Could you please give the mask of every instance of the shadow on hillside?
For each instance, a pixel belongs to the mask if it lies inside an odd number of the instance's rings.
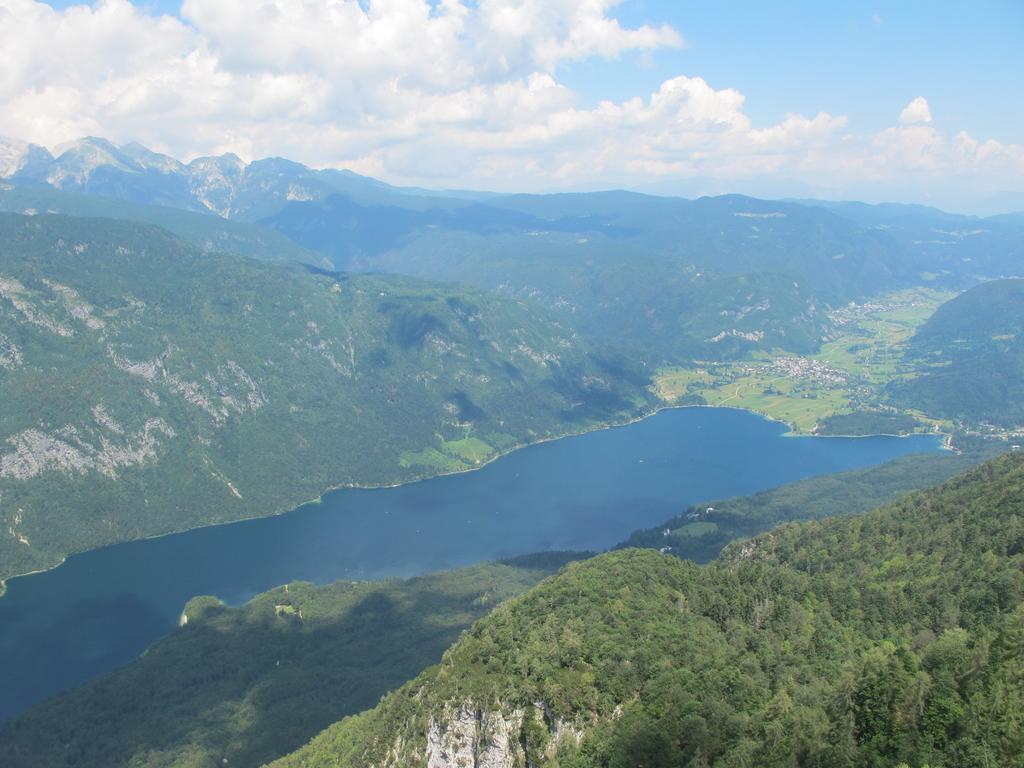
[[[328,587],[330,598],[353,603],[329,618],[301,615],[311,607],[280,589],[254,610],[208,607],[201,617],[159,642],[135,663],[37,707],[0,727],[0,763],[9,768],[142,764],[220,764],[225,757],[232,766],[257,766],[299,747],[332,722],[375,705],[380,697],[439,661],[443,653],[473,621],[487,613],[501,598],[522,592],[537,580],[583,554],[555,552],[514,558],[502,563],[517,570],[503,581],[454,572],[405,582],[393,581],[376,585]],[[318,612],[331,613],[321,602]]]

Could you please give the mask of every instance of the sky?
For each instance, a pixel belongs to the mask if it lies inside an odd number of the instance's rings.
[[[317,167],[347,168],[398,184],[511,191],[629,189],[686,196],[738,192],[761,196],[917,202],[975,214],[1024,209],[1024,2],[1017,0],[851,2],[634,0],[102,0],[91,3],[0,0],[0,134],[53,147],[85,135],[103,136],[121,144],[132,140],[183,159],[231,150],[247,160],[279,155]]]

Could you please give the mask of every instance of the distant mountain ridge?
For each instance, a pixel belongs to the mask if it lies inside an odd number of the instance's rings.
[[[25,215],[56,214],[88,218],[103,218],[157,225],[192,244],[204,252],[226,252],[267,261],[308,263],[329,266],[323,256],[299,246],[285,235],[272,229],[245,222],[229,220],[208,213],[167,206],[138,203],[103,196],[57,190],[42,186],[22,186],[0,181],[0,211]]]
[[[460,283],[539,304],[563,316],[589,338],[624,349],[653,366],[700,360],[732,360],[781,351],[803,355],[816,351],[836,331],[829,312],[839,307],[919,284],[961,291],[983,280],[1016,274],[1024,261],[1024,216],[972,217],[911,205],[764,200],[733,194],[689,200],[622,191],[552,194],[498,194],[432,191],[398,187],[344,170],[316,170],[279,157],[245,163],[232,153],[182,162],[136,144],[117,145],[91,136],[50,151],[24,142],[0,140],[0,208],[25,213],[48,211],[125,218],[160,224],[208,251],[227,250],[263,259],[300,261],[333,271],[387,272]]]
[[[317,200],[339,192],[395,189],[381,182],[346,171],[317,171],[277,157],[246,163],[233,153],[197,158],[187,163],[150,150],[137,143],[130,143],[119,147],[104,138],[88,137],[59,146],[53,154],[44,147],[22,141],[0,137],[0,178],[20,185],[43,186],[59,190],[107,196],[137,203],[161,205],[210,213],[226,218],[253,220],[273,211],[275,207],[288,201]]]

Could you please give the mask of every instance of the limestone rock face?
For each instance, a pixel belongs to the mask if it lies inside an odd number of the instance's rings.
[[[506,715],[496,712],[485,712],[475,708],[469,701],[456,708],[447,708],[441,718],[432,717],[427,740],[427,768],[512,768],[526,764],[525,754],[516,740],[522,721],[522,712],[518,710]]]
[[[530,707],[505,710],[478,708],[471,700],[460,703],[450,703],[441,714],[431,717],[425,752],[427,768],[534,768],[535,764],[525,750],[524,721],[528,718],[534,718],[540,723],[544,723],[550,737],[542,752],[546,758],[554,755],[560,746],[571,740],[578,745],[584,732],[572,723],[550,717],[550,709],[542,702]],[[397,748],[394,754],[398,755],[402,750]]]

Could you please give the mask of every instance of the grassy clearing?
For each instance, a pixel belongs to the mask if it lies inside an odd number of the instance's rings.
[[[655,375],[652,386],[653,391],[662,400],[670,402],[680,399],[688,394],[696,387],[713,385],[716,379],[704,369],[666,368]]]
[[[456,457],[451,456],[433,447],[429,447],[415,452],[408,451],[402,453],[399,459],[399,465],[404,468],[420,467],[441,473],[456,471],[465,467],[464,463]]]
[[[445,441],[442,449],[446,454],[455,456],[468,465],[480,464],[493,457],[496,452],[494,448],[478,438],[468,436],[459,440]]]
[[[719,526],[716,523],[707,521],[698,521],[686,524],[673,530],[672,534],[677,537],[696,537],[716,532]]]
[[[492,459],[499,453],[499,449],[480,439],[467,434],[461,439],[442,441],[438,447],[430,447],[414,452],[404,452],[398,461],[403,468],[422,467],[439,472],[452,472],[479,466]],[[504,449],[510,447],[507,440],[502,440]]]
[[[849,401],[850,394],[847,390],[805,386],[796,381],[774,377],[753,375],[739,378],[726,384],[701,389],[696,392],[710,405],[743,408],[784,422],[797,432],[810,433],[822,419],[834,414],[850,412]]]

